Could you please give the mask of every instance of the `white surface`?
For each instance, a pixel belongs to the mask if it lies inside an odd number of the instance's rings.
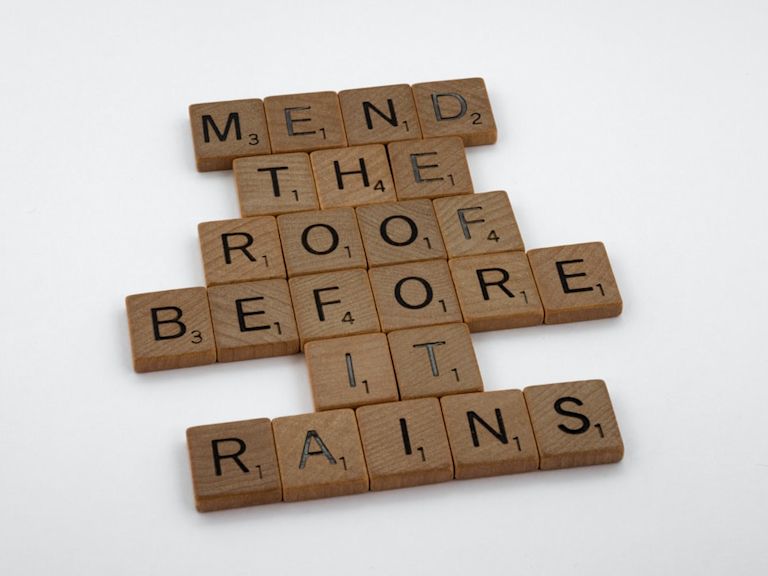
[[[4,574],[341,574],[767,574],[768,468],[766,330],[768,143],[768,5],[763,2],[527,2],[523,3],[385,2],[365,7],[354,2],[125,3],[94,2],[8,4],[0,21],[0,171],[0,245],[3,267],[0,318],[0,571]],[[499,129],[499,144],[467,152],[476,190],[508,189],[529,248],[598,239],[606,243],[625,302],[625,315],[613,320],[487,333],[473,337],[488,390],[594,377],[607,380],[626,445],[626,458],[618,465],[477,480],[290,505],[277,505],[202,515],[194,510],[183,430],[190,425],[311,411],[311,396],[301,356],[139,375],[132,373],[123,299],[127,294],[203,284],[196,223],[239,215],[230,172],[196,173],[186,110],[194,102],[475,76],[486,78]]]

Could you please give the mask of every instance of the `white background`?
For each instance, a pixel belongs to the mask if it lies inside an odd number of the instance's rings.
[[[768,137],[768,5],[764,2],[383,2],[248,2],[8,3],[0,20],[0,263],[0,573],[5,574],[408,574],[764,574],[768,572],[768,394],[766,357]],[[487,390],[588,378],[606,379],[626,445],[625,460],[616,465],[475,480],[305,503],[272,505],[204,515],[194,509],[184,432],[191,425],[312,411],[311,395],[301,355],[141,375],[132,372],[123,298],[128,294],[204,284],[195,226],[202,221],[239,216],[231,173],[196,173],[186,109],[189,103],[465,77],[485,77],[499,129],[499,144],[467,151],[476,191],[507,189],[528,248],[595,240],[605,241],[626,306],[619,319],[485,333],[473,338]]]

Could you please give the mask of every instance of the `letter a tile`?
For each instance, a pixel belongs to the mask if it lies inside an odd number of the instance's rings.
[[[287,502],[362,493],[368,491],[368,476],[354,412],[350,408],[316,413],[276,418],[273,422],[273,427],[283,489],[283,499]]]

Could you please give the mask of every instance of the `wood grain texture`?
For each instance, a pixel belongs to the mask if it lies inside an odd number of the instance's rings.
[[[356,212],[359,226],[368,262],[369,267],[442,258],[447,256],[440,231],[438,227],[431,201],[424,199],[357,207]]]
[[[344,408],[354,408],[359,406],[399,400],[398,389],[386,335],[379,333],[375,333],[313,341],[307,344],[304,350],[316,411]]]
[[[383,332],[413,327],[463,321],[446,260],[430,260],[426,261],[373,268],[368,272],[375,299],[381,325]]]
[[[555,324],[598,319],[617,316],[622,312],[623,304],[605,247],[601,242],[593,242],[530,250],[527,255],[545,312],[545,324]]]
[[[355,494],[368,491],[369,481],[356,420],[352,409],[338,410],[277,418],[272,422],[283,490],[283,498],[286,502]]]
[[[201,172],[231,169],[234,158],[266,154],[271,154],[271,149],[263,102],[259,99],[240,100],[194,104],[189,107],[189,111],[197,169]]]
[[[411,89],[407,84],[390,85],[339,91],[339,99],[348,141],[350,146],[379,143],[386,143],[394,141],[421,138],[421,132]]]
[[[314,211],[280,215],[277,219],[279,231],[286,267],[289,277],[314,273],[355,268],[365,268],[367,263],[355,213],[353,208],[336,208],[334,209]]]
[[[424,397],[433,397],[483,391],[483,383],[469,331],[465,324],[445,324],[441,325],[394,331],[388,334],[390,351],[397,378],[400,395],[403,400]]]
[[[524,244],[507,193],[502,190],[477,194],[437,199],[433,201],[436,215],[449,257],[454,258],[463,256],[524,250]]]
[[[425,139],[389,143],[388,147],[389,157],[398,199],[403,200],[423,198],[433,198],[474,193],[473,187],[463,143],[459,137]]]
[[[440,400],[454,463],[456,480],[525,472],[538,469],[539,457],[532,428],[523,395],[520,390],[504,390],[498,391],[448,396]]]
[[[268,280],[210,287],[208,295],[216,340],[218,362],[226,362],[293,354],[299,352],[299,338],[287,282],[283,279]]]
[[[207,286],[275,278],[285,278],[286,272],[275,218],[271,216],[253,218],[225,220],[199,223],[198,232]]]
[[[188,450],[197,511],[206,512],[282,501],[282,490],[271,424],[268,418],[248,420],[192,427],[186,430]]]
[[[273,153],[298,152],[309,152],[314,150],[347,146],[347,142],[337,94],[334,92],[326,91],[309,93],[273,96],[265,98],[264,103],[271,144]]]
[[[413,93],[424,138],[447,136],[458,136],[462,138],[465,146],[492,144],[497,141],[497,129],[485,84],[483,78],[461,79],[419,83],[412,86]]]
[[[209,364],[216,362],[216,349],[207,296],[206,289],[201,287],[180,289],[131,295],[126,298],[126,305],[134,369],[137,373]]]
[[[346,206],[357,206],[392,201],[396,200],[395,187],[393,182],[385,146],[378,144],[316,151],[310,155],[320,204],[323,209]]]
[[[530,416],[540,456],[540,468],[544,470],[618,462],[623,458],[624,447],[605,382],[601,379],[526,387],[523,391]]]
[[[308,153],[288,153],[237,159],[233,163],[233,172],[242,217],[272,215],[318,209],[319,205]]]
[[[370,487],[372,491],[392,489],[447,481],[453,479],[453,466],[447,437],[438,400],[434,398],[420,399],[361,407],[356,410],[358,423],[370,479]]]
[[[290,291],[300,335],[302,348],[308,341],[361,334],[379,332],[380,326],[369,281],[365,270],[356,269],[295,277],[289,280]]]
[[[476,332],[539,325],[543,323],[544,312],[526,255],[520,251],[503,253],[471,256],[449,260],[449,266],[464,320],[472,332]]]

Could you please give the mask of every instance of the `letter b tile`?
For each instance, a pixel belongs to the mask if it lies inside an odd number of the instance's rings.
[[[126,305],[135,372],[144,372],[209,364],[216,362],[216,350],[206,288],[187,288],[181,289],[131,295],[126,298]]]

